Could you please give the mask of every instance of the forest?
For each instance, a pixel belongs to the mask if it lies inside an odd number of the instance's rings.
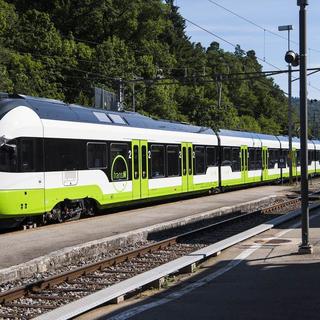
[[[135,111],[157,118],[186,122],[216,129],[220,128],[252,131],[273,134],[287,134],[287,98],[272,78],[258,77],[248,78],[230,75],[253,73],[259,73],[262,69],[253,49],[245,53],[238,44],[233,52],[224,51],[214,39],[207,49],[199,43],[193,43],[186,33],[186,22],[172,0],[163,1],[159,0],[56,0],[52,1],[32,0],[0,0],[0,91],[59,99],[71,103],[92,106],[94,86],[116,93],[121,78],[124,88],[124,108],[132,111],[134,91]]]

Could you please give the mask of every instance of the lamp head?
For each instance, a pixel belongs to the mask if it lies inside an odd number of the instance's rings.
[[[299,64],[299,55],[293,51],[291,50],[290,50],[286,52],[285,56],[285,60],[287,63],[292,65],[293,66],[298,66]]]

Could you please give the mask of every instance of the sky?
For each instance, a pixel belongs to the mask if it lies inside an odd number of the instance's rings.
[[[278,26],[292,24],[294,29],[291,33],[291,49],[299,53],[299,8],[296,0],[183,0],[176,0],[175,3],[183,17],[215,34],[233,44],[239,44],[244,51],[254,50],[265,71],[270,71],[278,70],[274,66],[280,69],[287,69],[287,65],[283,58],[288,48],[287,31],[279,32]],[[310,0],[307,9],[307,39],[308,55],[307,60],[308,68],[320,67],[320,0]],[[197,27],[189,22],[187,22],[186,32],[193,42],[200,42],[204,47],[208,47],[211,42],[216,41],[220,43],[220,47],[226,51],[234,52],[234,47]],[[320,100],[320,72],[308,77],[308,98]],[[288,79],[286,74],[273,77],[275,81],[284,92],[288,92]],[[299,97],[299,81],[293,81],[292,86],[292,92],[295,97]],[[252,22],[249,23],[218,6],[218,4]],[[292,77],[299,78],[298,71]]]

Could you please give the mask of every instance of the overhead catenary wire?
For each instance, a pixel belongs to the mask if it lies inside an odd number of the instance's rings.
[[[228,44],[235,48],[236,48],[237,45],[231,42],[216,34],[207,29],[192,21],[186,18],[183,18],[191,24],[208,33]],[[268,61],[256,55],[256,59],[278,70],[282,70],[281,69]],[[316,90],[320,91],[320,89],[315,87],[308,83],[308,86]]]
[[[287,41],[288,39],[285,37],[271,30],[266,28],[247,18],[227,8],[220,4],[215,1],[211,0],[206,0],[210,3],[226,11],[244,21],[272,35]],[[290,43],[294,44],[298,46],[299,46],[299,43],[293,40],[290,40]],[[312,48],[307,48],[312,51],[319,52],[320,54],[320,50]]]
[[[186,18],[183,18],[191,24],[208,33],[209,34],[210,34],[224,42],[228,44],[234,48],[238,47],[237,46],[237,45],[231,42],[207,29],[192,21]],[[281,70],[280,68],[271,63],[266,60],[264,62],[264,59],[256,55],[257,60],[258,60],[276,69]]]
[[[178,79],[168,78],[163,78],[141,79],[132,80],[128,79],[123,79],[124,84],[125,83],[142,82],[151,84],[168,85],[172,84],[197,85],[203,84],[205,83],[216,82],[218,75],[213,75],[213,79],[205,79],[198,76],[200,80],[198,82],[194,79],[185,83],[181,80],[185,77],[176,78]],[[230,74],[219,74],[219,76],[223,75],[224,81],[233,81],[235,80],[248,81],[256,79],[260,79],[263,77],[275,75],[288,72],[286,70],[282,70],[270,63],[269,64],[273,67],[277,69],[277,71],[263,71],[241,72]],[[109,77],[99,73],[81,69],[74,67],[67,66],[61,63],[57,64],[64,69],[76,71],[85,74],[90,80],[107,79],[105,80],[119,81],[120,77]],[[57,57],[61,58],[60,56],[50,55],[37,54],[33,54],[25,52],[19,52],[23,54],[28,54],[32,56],[49,57]],[[320,91],[320,89],[310,85],[313,89]],[[170,82],[164,83],[164,80],[175,81],[177,82]],[[319,68],[312,68],[308,70],[319,70]],[[50,64],[46,61],[40,61],[45,64]],[[241,76],[248,76],[245,78],[241,78]],[[79,79],[83,79],[83,77],[78,77]],[[298,70],[293,70],[293,72],[298,71]],[[73,90],[77,88],[72,87]],[[70,77],[67,74],[66,77]],[[235,78],[238,77],[238,79]]]

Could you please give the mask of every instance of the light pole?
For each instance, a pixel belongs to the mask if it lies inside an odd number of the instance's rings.
[[[299,253],[304,254],[308,254],[312,253],[312,246],[309,242],[309,222],[308,189],[308,174],[307,170],[308,160],[307,138],[308,132],[307,97],[307,56],[306,51],[307,47],[306,26],[306,7],[308,4],[308,0],[297,0],[297,4],[300,8],[299,13],[299,38],[300,74],[300,123],[301,133],[300,138],[301,152],[301,194],[302,224],[302,242],[299,248]]]
[[[293,183],[292,172],[292,71],[292,67],[290,63],[288,63],[288,129],[289,149],[289,183],[291,184]],[[288,51],[290,51],[290,31],[294,29],[292,25],[282,25],[284,26],[279,26],[278,29],[280,31],[287,31],[288,33]]]

